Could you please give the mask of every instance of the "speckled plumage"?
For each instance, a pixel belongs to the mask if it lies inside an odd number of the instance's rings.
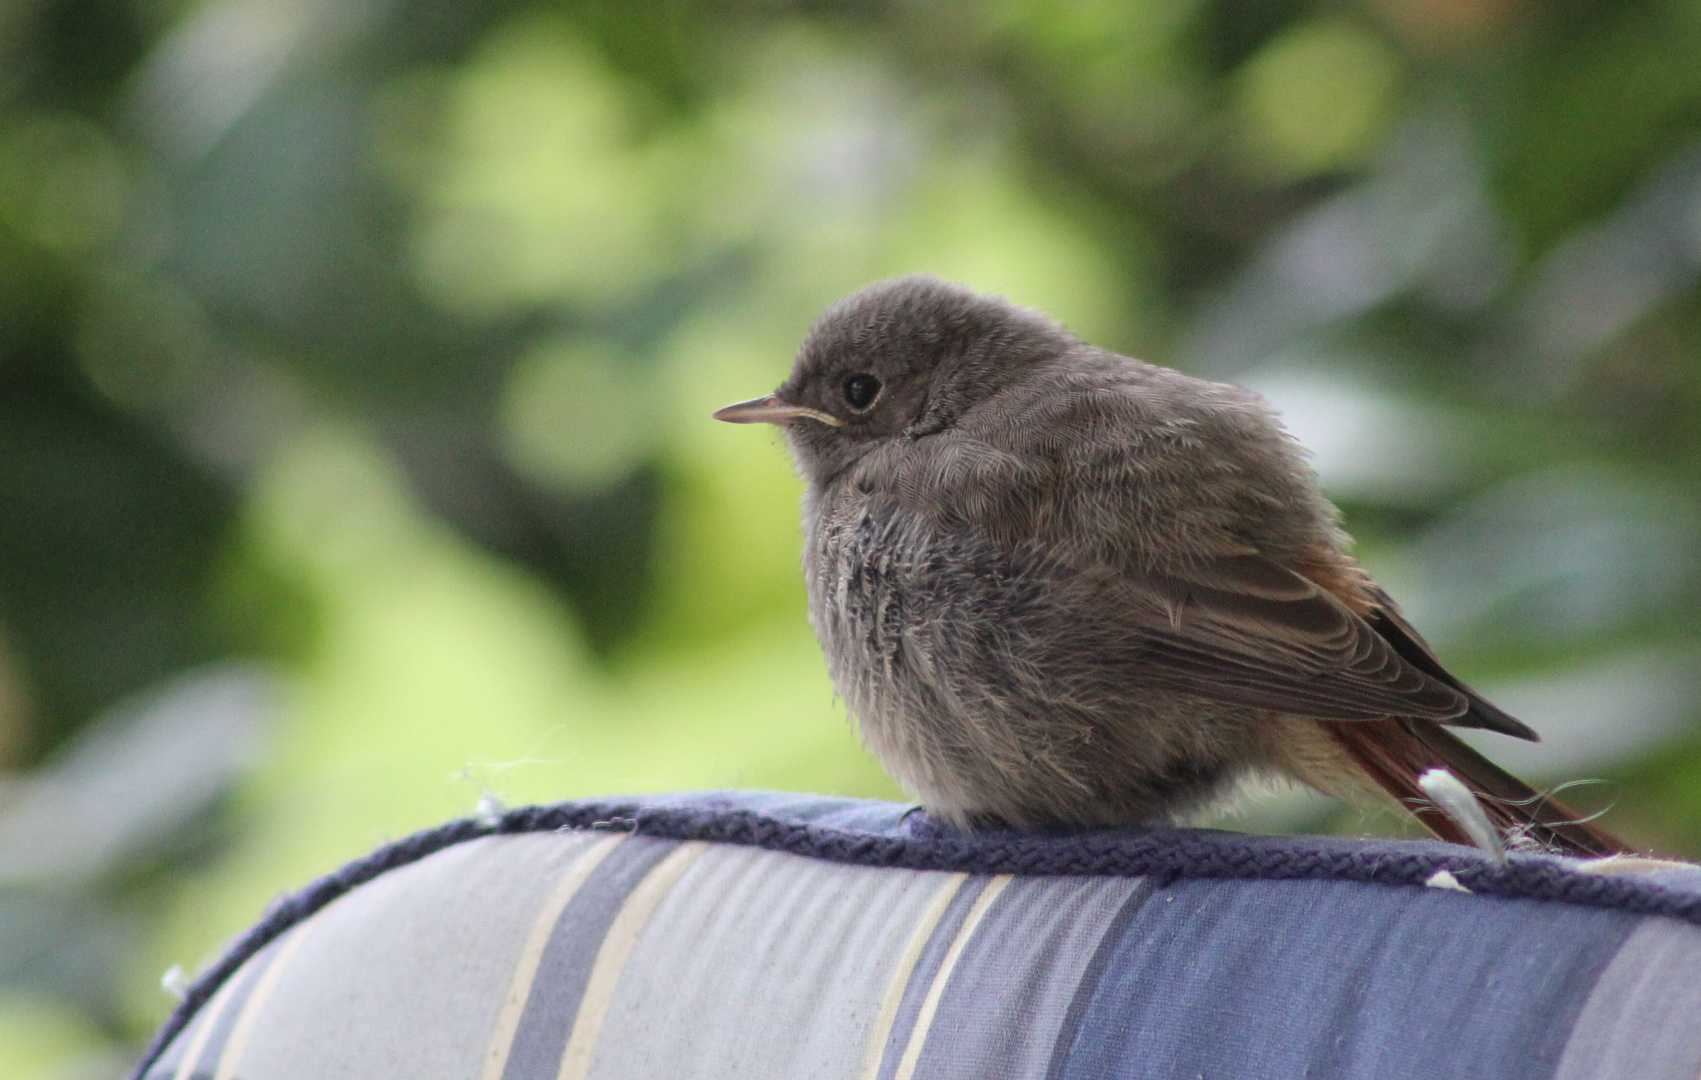
[[[1258,395],[1094,348],[1041,314],[925,277],[876,284],[832,308],[809,333],[790,377],[772,397],[723,410],[723,418],[781,421],[807,489],[803,511],[808,607],[834,682],[887,771],[938,816],[962,826],[995,821],[1023,828],[1144,824],[1187,816],[1259,772],[1286,774],[1336,794],[1391,786],[1354,746],[1392,717],[1433,745],[1463,747],[1437,724],[1478,725],[1532,738],[1534,734],[1448,676],[1387,599],[1344,553],[1348,541],[1301,450]],[[880,389],[870,405],[856,409],[848,379],[875,378]]]

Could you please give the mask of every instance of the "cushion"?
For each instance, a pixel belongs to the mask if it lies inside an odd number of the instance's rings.
[[[1244,1077],[1694,1080],[1701,1072],[1701,869],[1633,860],[1591,865],[1551,856],[1515,855],[1504,865],[1459,845],[1163,829],[1048,835],[947,833],[903,805],[765,793],[702,793],[533,807],[448,824],[377,851],[280,903],[192,988],[135,1073],[150,1080],[372,1080],[626,1080],[643,1077],[978,1078]]]

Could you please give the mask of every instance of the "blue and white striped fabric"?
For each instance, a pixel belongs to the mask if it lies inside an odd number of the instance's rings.
[[[138,1072],[148,1080],[625,1080],[671,1078],[1249,1078],[1696,1080],[1701,1077],[1701,870],[1605,875],[1556,858],[1518,857],[1504,870],[1449,844],[1258,838],[1184,829],[1065,837],[945,836],[902,807],[845,800],[721,794],[519,810],[498,823],[460,822],[407,841],[330,877],[279,908],[198,986]]]

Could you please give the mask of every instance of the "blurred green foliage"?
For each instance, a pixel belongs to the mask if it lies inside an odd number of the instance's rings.
[[[1607,779],[1575,793],[1638,843],[1701,857],[1701,624],[1693,614],[1701,531],[1701,3],[1696,0],[1204,0],[737,3],[576,0],[0,0],[0,767],[0,1078],[113,1075],[170,1004],[158,972],[201,962],[277,894],[397,834],[501,800],[706,786],[782,787],[895,797],[835,704],[802,612],[795,482],[777,437],[712,425],[712,408],[775,386],[813,315],[842,294],[889,273],[929,271],[1051,311],[1091,341],[1261,389],[1309,445],[1368,562],[1457,668],[1550,737],[1540,748],[1484,743],[1497,758],[1542,780]],[[1232,823],[1261,829],[1397,827],[1291,796],[1256,805]]]

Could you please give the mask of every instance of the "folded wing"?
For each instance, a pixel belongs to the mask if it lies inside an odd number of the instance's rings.
[[[1491,728],[1529,737],[1530,730],[1497,710],[1483,712],[1474,707],[1482,700],[1447,674],[1401,621],[1383,624],[1396,631],[1394,640],[1317,584],[1263,556],[1246,553],[1207,560],[1182,571],[1123,577],[1117,585],[1146,642],[1139,665],[1142,679],[1213,699],[1331,720],[1369,720],[1392,716]]]

